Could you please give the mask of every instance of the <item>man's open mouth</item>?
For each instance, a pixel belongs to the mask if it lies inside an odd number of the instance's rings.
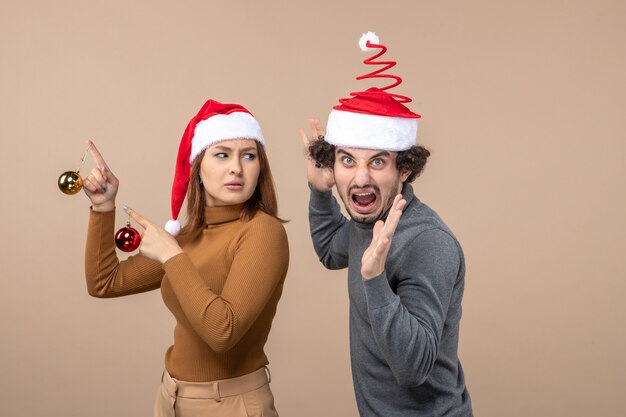
[[[351,195],[351,199],[356,210],[360,213],[368,213],[374,208],[377,198],[376,194],[373,192],[353,192]]]

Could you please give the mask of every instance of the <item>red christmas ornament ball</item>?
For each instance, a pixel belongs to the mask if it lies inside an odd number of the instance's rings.
[[[117,247],[122,251],[127,252],[131,252],[137,249],[141,242],[141,237],[139,232],[135,229],[129,226],[125,226],[117,231],[115,235],[115,242]]]

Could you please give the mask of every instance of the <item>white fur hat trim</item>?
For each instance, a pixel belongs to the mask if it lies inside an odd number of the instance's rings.
[[[377,149],[395,151],[407,150],[416,144],[418,125],[416,118],[393,117],[342,111],[333,109],[329,115],[325,139],[328,143],[339,146],[369,149]]]
[[[259,124],[251,114],[243,112],[234,112],[229,114],[220,114],[212,116],[198,123],[195,127],[190,156],[190,163],[205,149],[214,143],[225,140],[234,139],[253,139],[265,146],[265,140]]]

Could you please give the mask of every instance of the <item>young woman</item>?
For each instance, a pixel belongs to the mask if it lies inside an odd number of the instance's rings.
[[[154,407],[154,416],[276,416],[267,369],[268,360],[263,350],[280,297],[288,266],[288,242],[282,222],[278,217],[274,184],[264,148],[265,141],[258,123],[244,107],[208,100],[189,124],[180,144],[172,193],[172,221],[168,222],[167,231],[147,220],[133,210],[127,211],[144,229],[139,254],[122,261],[117,258],[114,241],[115,199],[119,183],[94,145],[90,142],[90,149],[97,165],[84,182],[84,189],[92,204],[89,222],[86,256],[86,277],[89,294],[98,297],[118,297],[161,288],[163,300],[176,319],[174,343],[165,354],[165,369]],[[176,220],[186,194],[187,198],[187,223],[181,230]]]

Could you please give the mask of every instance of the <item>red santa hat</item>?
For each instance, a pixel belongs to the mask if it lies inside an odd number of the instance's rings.
[[[415,145],[418,126],[417,121],[421,116],[413,112],[403,104],[413,101],[406,96],[390,93],[385,91],[401,84],[402,80],[399,76],[382,73],[396,65],[396,61],[374,61],[387,51],[387,47],[379,43],[379,39],[374,32],[369,32],[361,36],[359,45],[363,51],[375,51],[375,47],[381,50],[374,55],[363,61],[366,65],[383,65],[384,67],[356,78],[358,80],[374,78],[393,78],[394,83],[382,88],[373,87],[363,91],[350,93],[351,97],[339,99],[340,105],[335,106],[329,115],[325,140],[329,143],[338,146],[372,149],[381,149],[395,151],[400,151],[408,149]]]
[[[265,147],[265,140],[259,124],[249,111],[241,105],[235,104],[225,104],[212,100],[208,100],[190,121],[181,139],[176,163],[174,180],[172,188],[171,201],[171,207],[172,219],[166,223],[165,228],[169,233],[175,236],[180,232],[181,226],[178,218],[187,190],[190,177],[190,171],[191,165],[197,156],[209,146],[220,141],[232,139],[254,139]]]

